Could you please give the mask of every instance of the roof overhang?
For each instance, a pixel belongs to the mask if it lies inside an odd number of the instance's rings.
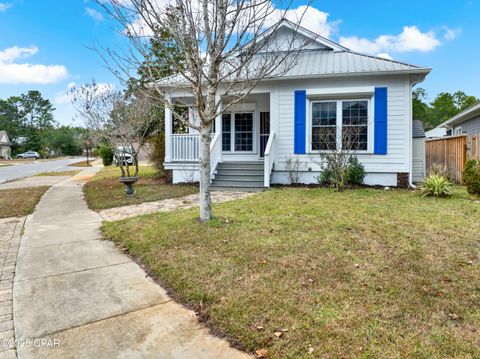
[[[480,102],[470,107],[453,117],[436,127],[450,128],[454,126],[462,123],[475,117],[480,116]]]
[[[391,71],[382,71],[360,72],[347,72],[326,74],[291,76],[282,76],[266,78],[261,81],[262,82],[293,80],[313,79],[334,78],[356,77],[369,76],[384,76],[407,75],[411,75],[411,79],[415,84],[423,81],[427,75],[431,72],[431,68],[418,68],[420,69],[415,69]],[[182,84],[177,82],[168,84],[166,83],[157,82],[157,86],[162,89],[180,88],[190,88],[191,86],[186,83]],[[168,81],[168,78],[164,79]],[[225,83],[229,83],[227,80]]]

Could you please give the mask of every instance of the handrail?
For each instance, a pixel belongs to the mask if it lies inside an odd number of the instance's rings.
[[[272,131],[269,136],[269,138],[266,145],[264,155],[264,186],[266,187],[270,187],[270,177],[274,166],[275,154],[276,147],[274,146],[275,133],[276,132]]]
[[[221,162],[222,147],[221,134],[216,132],[210,144],[210,176],[212,177],[215,172],[219,162]]]

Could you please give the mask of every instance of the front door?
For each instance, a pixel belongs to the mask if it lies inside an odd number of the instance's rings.
[[[222,117],[222,148],[224,152],[240,153],[245,152],[254,152],[254,136],[255,132],[254,119],[254,112],[240,112],[242,113],[224,114]]]
[[[260,131],[259,135],[260,141],[260,158],[264,158],[264,157],[266,146],[268,142],[270,131],[270,113],[268,112],[260,112]]]

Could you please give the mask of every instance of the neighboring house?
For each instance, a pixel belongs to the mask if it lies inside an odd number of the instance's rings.
[[[418,182],[422,181],[425,176],[426,172],[425,145],[425,138],[426,136],[421,121],[417,120],[414,120],[412,126],[412,178],[413,182]]]
[[[6,131],[0,131],[0,158],[5,159],[10,159],[11,157],[11,144],[7,134]]]
[[[451,118],[440,125],[436,128],[442,128],[446,129],[446,136],[458,135],[462,134],[475,135],[480,134],[480,103],[477,103]]]
[[[289,184],[289,159],[299,159],[300,183],[315,183],[321,169],[320,156],[325,133],[337,134],[336,145],[341,146],[341,132],[353,126],[357,126],[362,135],[354,145],[359,159],[366,169],[365,183],[371,185],[404,186],[413,181],[412,99],[411,95],[412,87],[423,81],[431,69],[350,51],[346,48],[284,20],[271,38],[280,43],[289,43],[288,37],[296,31],[306,38],[310,38],[313,43],[300,57],[295,66],[282,76],[262,81],[247,98],[217,120],[211,147],[212,183],[214,187],[267,187],[271,184]],[[172,134],[172,113],[166,108],[165,169],[172,170],[173,183],[178,183],[198,179],[198,134],[192,130],[187,134]],[[179,86],[169,86],[165,81],[163,85],[171,98],[184,103],[192,103],[191,94]],[[191,115],[195,112],[192,105]]]
[[[439,138],[443,137],[447,135],[447,131],[445,128],[441,127],[437,127],[433,129],[426,132],[425,135],[426,138]]]

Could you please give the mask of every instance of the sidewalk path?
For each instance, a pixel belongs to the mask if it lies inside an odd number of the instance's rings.
[[[22,228],[25,221],[25,217],[0,219],[0,341],[0,357],[4,359],[11,358],[16,358],[16,354],[14,346],[10,345],[14,339],[14,334],[12,302],[12,293],[13,281],[18,250],[20,242]]]
[[[198,194],[194,194],[183,197],[167,199],[159,201],[142,203],[140,204],[125,206],[102,210],[99,214],[105,221],[117,221],[132,217],[155,212],[166,212],[198,206],[199,200]],[[213,203],[220,203],[248,197],[256,193],[253,192],[220,192],[212,192],[211,195]]]
[[[71,176],[35,176],[31,177],[27,177],[22,179],[0,184],[0,189],[15,189],[35,187],[46,186],[51,186],[61,182],[70,177]]]
[[[223,358],[236,359],[251,357],[246,354],[231,348],[227,342],[211,335],[198,321],[193,313],[170,299],[164,290],[150,279],[140,267],[114,247],[113,243],[100,240],[101,216],[88,209],[83,198],[82,185],[98,168],[91,168],[70,179],[53,186],[42,198],[34,214],[27,218],[25,232],[21,241],[13,290],[14,327],[16,339],[46,339],[41,347],[17,348],[18,358],[97,358],[153,358],[157,359],[178,358]],[[48,347],[55,344],[58,339],[58,347]]]

